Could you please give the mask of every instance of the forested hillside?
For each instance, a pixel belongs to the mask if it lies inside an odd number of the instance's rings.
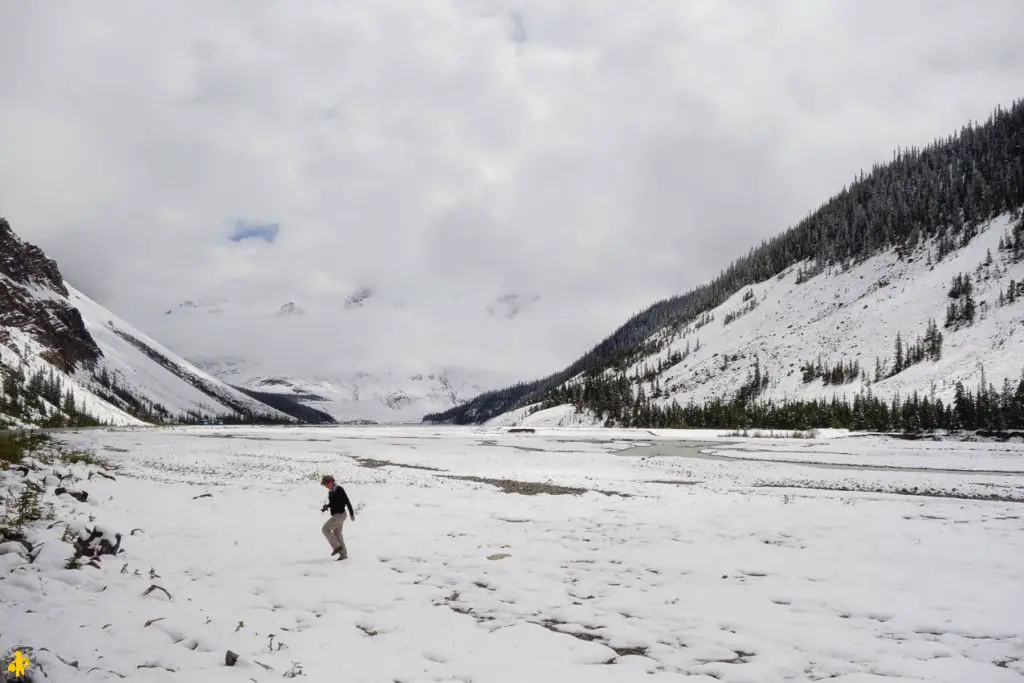
[[[292,424],[297,419],[205,374],[139,332],[65,281],[57,264],[38,247],[19,238],[6,220],[0,217],[0,427],[33,425],[51,427],[105,425],[178,424],[217,421],[226,422]]]
[[[982,126],[965,126],[958,134],[920,149],[897,150],[889,163],[877,164],[795,226],[736,260],[714,280],[683,295],[659,302],[634,317],[565,370],[539,380],[487,393],[448,411],[426,416],[425,421],[462,424],[483,422],[515,408],[540,402],[550,405],[567,397],[565,383],[572,378],[583,392],[581,372],[592,382],[615,382],[601,371],[613,369],[618,372],[662,350],[665,340],[653,338],[658,331],[696,329],[710,322],[710,312],[750,285],[764,282],[796,266],[795,283],[820,287],[833,270],[841,272],[894,249],[898,259],[931,244],[928,259],[941,260],[972,242],[987,221],[1009,214],[1015,223],[1000,241],[1000,257],[1009,263],[1018,263],[1022,252],[1020,213],[1024,200],[1024,100],[1018,100],[1008,109],[997,108]],[[629,422],[638,426],[681,421],[663,417],[672,406],[653,403],[650,410],[640,410],[636,388],[628,389]],[[693,411],[685,424],[738,423],[742,419],[768,419],[763,415],[746,416],[746,408],[732,410],[733,418],[710,418],[723,413],[710,402],[698,413]],[[973,313],[962,291],[951,297],[945,328],[957,325],[959,318]],[[799,364],[812,363],[807,373],[815,378],[841,379],[854,371],[850,368],[814,367],[812,358],[789,359]],[[752,406],[765,380],[760,377],[754,385],[739,388],[730,401],[739,399],[742,406]],[[724,315],[726,325],[757,307],[759,301],[750,293],[740,306]],[[935,353],[936,340],[931,323],[921,352]],[[571,398],[590,411],[596,407],[579,392]],[[1017,294],[1016,284],[1011,279],[1008,294],[1000,291],[1001,300]],[[587,397],[616,394],[608,388],[587,392]],[[826,423],[831,419],[820,416],[800,421]],[[676,387],[676,396],[686,401],[685,387]],[[771,403],[762,401],[758,410],[773,410]]]

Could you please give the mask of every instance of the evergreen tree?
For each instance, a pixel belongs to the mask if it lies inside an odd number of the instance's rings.
[[[893,374],[897,374],[904,369],[904,363],[903,348],[901,335],[898,331],[897,334],[895,344],[895,356]]]

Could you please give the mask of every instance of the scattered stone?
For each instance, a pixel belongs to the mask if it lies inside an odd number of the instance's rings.
[[[228,666],[233,666],[237,663],[239,656],[235,653],[228,649],[225,655],[225,664]]]
[[[159,617],[157,618],[149,619],[144,623],[144,627],[148,627],[154,623],[155,623],[164,619],[166,617]]]
[[[487,556],[487,560],[500,560],[511,556],[507,553],[497,553]]]
[[[581,631],[565,630],[557,627],[567,625],[566,623],[555,619],[548,618],[537,622],[532,622],[558,634],[571,636],[579,640],[590,642],[600,642],[603,644],[603,638],[598,635]]]
[[[205,493],[205,494],[198,495],[193,497],[193,501],[194,500],[202,498],[212,497],[213,494],[209,493]]]

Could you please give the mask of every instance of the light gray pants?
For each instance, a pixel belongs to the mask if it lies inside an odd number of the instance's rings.
[[[347,518],[347,512],[344,511],[341,513],[333,515],[323,524],[322,531],[330,544],[333,550],[338,550],[339,556],[343,559],[347,558],[347,550],[343,536],[343,525]]]

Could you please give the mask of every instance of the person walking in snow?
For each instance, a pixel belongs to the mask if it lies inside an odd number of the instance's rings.
[[[322,531],[332,548],[332,555],[338,555],[337,560],[344,560],[348,558],[347,550],[342,531],[344,523],[349,515],[354,522],[355,515],[351,502],[344,488],[329,474],[322,478],[321,483],[328,491],[328,502],[322,508],[321,512],[330,511],[331,515],[322,527]]]

